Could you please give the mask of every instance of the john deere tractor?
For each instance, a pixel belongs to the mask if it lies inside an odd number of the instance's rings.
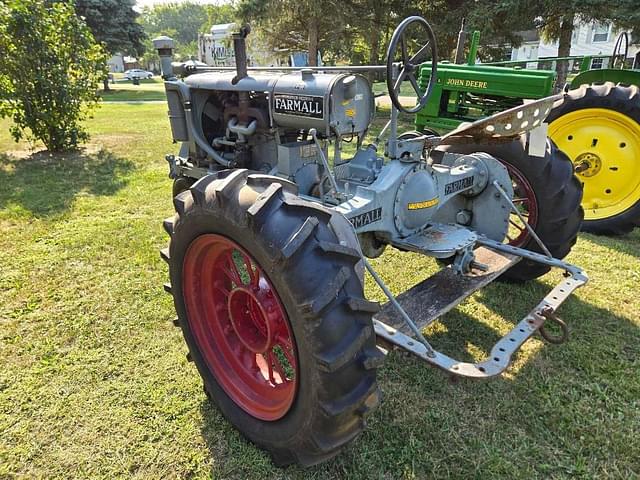
[[[539,61],[550,65],[558,61],[569,61],[579,65],[579,72],[566,87],[566,94],[557,101],[545,121],[548,125],[548,135],[573,162],[575,172],[584,187],[583,204],[585,215],[583,230],[600,234],[625,234],[640,224],[640,70],[624,68],[628,50],[628,36],[622,32],[611,55],[597,55],[608,60],[610,68],[590,70],[593,57],[546,58]],[[555,72],[550,70],[531,70],[506,66],[532,62],[498,62],[491,64],[477,64],[475,58],[479,37],[478,31],[472,37],[467,64],[454,64],[443,62],[438,66],[439,75],[432,95],[424,108],[416,116],[416,130],[424,132],[440,132],[453,130],[462,123],[476,120],[523,103],[523,100],[540,99],[552,95],[556,77]],[[430,79],[430,63],[421,67],[420,86],[425,87]],[[499,148],[493,152],[500,158]]]
[[[174,185],[174,215],[163,222],[171,243],[160,253],[169,266],[170,283],[164,287],[172,295],[180,327],[192,360],[203,379],[205,392],[230,422],[249,439],[269,452],[277,464],[314,464],[333,457],[365,428],[365,418],[381,399],[375,375],[389,348],[401,348],[452,376],[485,379],[504,372],[518,348],[537,332],[553,343],[566,340],[567,325],[555,315],[559,306],[588,279],[582,270],[561,260],[573,246],[582,218],[581,187],[574,177],[571,161],[549,141],[540,126],[554,104],[553,98],[522,106],[460,128],[442,137],[398,130],[398,111],[416,112],[426,104],[437,82],[436,43],[430,26],[422,17],[409,17],[395,29],[384,65],[358,67],[278,68],[247,68],[245,44],[246,26],[234,36],[236,70],[171,63],[173,40],[163,37],[153,40],[161,59],[173,139],[181,144],[178,154],[167,156]],[[495,278],[518,282],[535,279],[554,266],[566,273],[559,283],[494,346],[487,358],[476,363],[458,361],[436,350],[422,333],[423,328]],[[444,268],[396,298],[368,261],[390,247],[439,259]],[[370,142],[366,142],[375,110],[371,84],[360,72],[384,70],[394,104],[388,125]],[[364,277],[367,272],[389,300],[382,308],[364,297]],[[409,109],[397,103],[401,82],[407,81],[416,89],[417,104]],[[416,75],[421,62],[432,59],[430,79],[425,89],[419,88]],[[508,146],[500,160],[492,153],[496,144]],[[349,159],[341,155],[347,141],[356,149]],[[559,327],[559,335],[547,330],[548,321]]]

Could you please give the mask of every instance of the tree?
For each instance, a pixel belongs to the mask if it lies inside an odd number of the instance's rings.
[[[76,15],[72,4],[66,1],[50,2],[39,0],[6,0],[0,4],[0,116],[12,118],[13,124],[9,130],[16,141],[24,137],[33,140],[41,140],[50,152],[74,148],[89,136],[80,124],[90,113],[99,99],[96,92],[99,82],[106,73],[106,53],[95,41],[89,29]]]
[[[148,37],[152,38],[161,35],[168,35],[176,41],[175,53],[178,57],[186,60],[197,53],[197,44],[198,34],[206,32],[213,24],[234,22],[235,16],[234,6],[228,4],[216,5],[206,5],[187,1],[182,3],[167,3],[144,8],[140,18],[140,23]],[[154,57],[149,46],[145,55],[149,59]]]
[[[118,53],[136,56],[142,56],[145,49],[143,43],[145,36],[142,26],[136,20],[139,14],[133,9],[136,0],[75,0],[76,12],[88,25],[97,41],[102,43],[107,51],[112,55]],[[104,79],[104,89],[109,90],[107,75]]]
[[[307,51],[309,64],[316,67],[318,53],[322,48],[330,45],[332,41],[344,34],[345,25],[344,18],[344,8],[338,0],[326,0],[322,2],[317,2],[313,0],[243,0],[239,5],[239,14],[244,22],[250,22],[256,27],[261,29],[264,37],[272,48]]]
[[[523,22],[538,26],[545,41],[558,41],[558,57],[565,57],[570,55],[572,37],[575,24],[582,22],[592,22],[613,23],[618,26],[636,31],[640,30],[640,15],[638,8],[637,0],[617,0],[613,2],[609,0],[565,0],[561,2],[554,0],[503,0],[496,2],[485,0],[480,0],[482,15],[486,18],[495,20],[500,19],[508,23],[517,22],[511,28],[515,30],[514,26]],[[562,88],[567,78],[568,61],[558,61],[556,67],[558,88]]]

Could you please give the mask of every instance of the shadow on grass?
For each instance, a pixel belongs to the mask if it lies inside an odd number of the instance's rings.
[[[213,477],[225,473],[234,478],[282,477],[293,478],[398,478],[402,477],[513,478],[583,475],[594,477],[609,468],[623,476],[634,469],[635,438],[633,431],[633,400],[640,390],[640,381],[632,379],[640,353],[640,329],[630,320],[571,296],[560,311],[572,330],[569,342],[560,346],[545,345],[531,351],[511,375],[485,382],[467,380],[451,383],[445,375],[412,356],[392,353],[379,374],[379,382],[386,399],[369,420],[369,426],[363,435],[331,461],[308,469],[293,466],[283,470],[272,467],[267,457],[244,441],[222,417],[217,409],[204,402],[202,408],[204,423],[202,432],[214,459]],[[486,353],[500,336],[492,328],[459,311],[453,311],[443,322],[447,328],[430,334],[433,345],[457,358],[469,360],[468,340]],[[549,288],[538,281],[523,286],[491,285],[476,300],[514,325],[546,294]]]
[[[640,258],[640,228],[635,228],[631,233],[620,236],[609,236],[581,233],[582,237],[598,245],[615,250],[619,252]]]
[[[105,150],[100,150],[94,153],[83,151],[78,151],[61,153],[37,152],[23,158],[0,152],[0,210],[11,204],[16,204],[36,216],[46,216],[58,214],[69,209],[75,197],[81,192],[97,195],[113,195],[127,184],[127,174],[135,168],[131,161],[121,158]]]

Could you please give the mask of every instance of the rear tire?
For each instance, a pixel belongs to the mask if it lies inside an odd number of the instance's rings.
[[[548,138],[544,157],[535,157],[528,154],[529,149],[528,134],[524,134],[517,140],[512,142],[487,145],[459,145],[438,147],[439,150],[466,154],[481,151],[490,154],[507,166],[512,177],[514,170],[526,179],[533,194],[537,212],[537,219],[533,225],[534,230],[555,258],[564,258],[575,244],[584,213],[580,205],[582,194],[582,187],[573,174],[573,167],[567,156]],[[550,270],[549,266],[523,259],[499,278],[503,280],[521,282],[531,280],[543,275]],[[528,235],[515,246],[542,253],[535,239]]]
[[[164,250],[163,256],[169,263],[172,293],[178,319],[192,359],[204,381],[205,391],[229,421],[247,438],[270,453],[276,465],[296,463],[308,466],[330,459],[361,433],[365,426],[365,417],[379,402],[380,394],[376,381],[376,370],[384,358],[376,346],[371,317],[379,305],[365,300],[363,290],[363,270],[357,240],[348,222],[342,215],[297,197],[295,186],[278,178],[249,173],[245,170],[227,170],[201,179],[174,199],[177,214],[163,224],[171,236],[169,251]],[[280,411],[279,418],[260,420],[250,408],[245,408],[229,385],[212,353],[226,347],[213,336],[214,343],[211,352],[201,340],[203,328],[215,329],[226,320],[234,329],[226,328],[229,346],[234,334],[244,345],[232,306],[233,290],[241,289],[215,268],[209,276],[187,277],[193,266],[206,262],[208,253],[192,262],[189,248],[208,237],[225,238],[252,259],[262,279],[255,283],[260,291],[268,284],[279,301],[291,330],[295,354],[294,373],[286,373],[287,381],[295,379],[295,395],[291,403]],[[194,310],[193,298],[200,299],[202,305],[214,303],[213,290],[220,291],[221,282],[228,282],[228,300],[214,307],[204,323],[199,309]],[[237,359],[253,358],[260,370],[260,354],[246,349],[241,346]],[[209,282],[212,295],[193,296],[193,285],[198,285],[199,293]]]
[[[592,166],[585,171],[577,174],[585,189],[583,205],[585,210],[585,218],[582,229],[593,234],[618,235],[629,233],[640,224],[640,89],[636,86],[626,86],[608,82],[598,85],[584,85],[569,92],[564,102],[551,110],[546,120],[549,124],[549,135],[574,162]]]

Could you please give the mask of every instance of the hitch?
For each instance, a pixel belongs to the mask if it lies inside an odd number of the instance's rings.
[[[475,378],[489,378],[500,374],[507,369],[515,352],[538,331],[545,340],[555,344],[564,343],[568,338],[568,327],[555,313],[562,303],[577,289],[588,281],[588,277],[578,268],[563,261],[480,237],[477,242],[483,246],[475,250],[477,257],[489,267],[487,271],[465,275],[455,274],[451,265],[403,293],[396,299],[391,299],[373,319],[375,331],[378,337],[393,345],[417,356],[430,364],[455,376]],[[421,330],[460,303],[480,288],[486,285],[523,258],[563,269],[566,275],[522,320],[494,345],[487,359],[477,363],[458,361],[434,349],[422,335]],[[562,332],[559,336],[551,335],[544,327],[547,320],[558,325]],[[407,312],[418,315],[412,318]],[[410,336],[417,331],[419,336]]]

